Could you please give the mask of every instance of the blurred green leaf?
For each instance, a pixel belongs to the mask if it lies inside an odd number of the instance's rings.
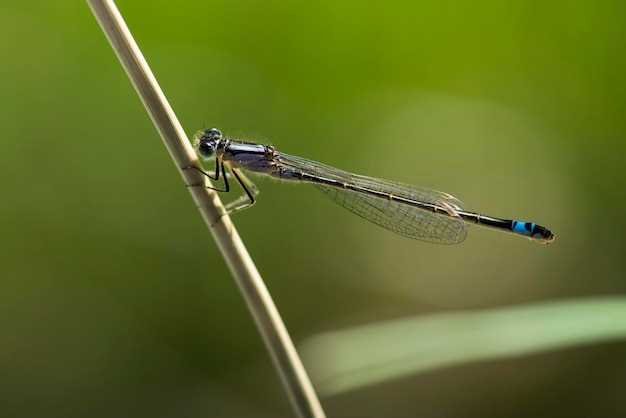
[[[301,349],[319,390],[326,395],[333,395],[403,376],[473,361],[487,360],[524,355],[576,345],[596,343],[626,337],[626,298],[605,298],[546,303],[482,311],[438,314],[383,322],[318,335],[305,341]]]

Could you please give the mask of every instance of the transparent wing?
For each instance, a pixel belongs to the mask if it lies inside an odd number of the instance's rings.
[[[430,203],[454,211],[463,209],[463,203],[455,197],[447,193],[425,188],[422,188],[402,183],[355,174],[345,171],[314,161],[299,157],[281,153],[277,153],[277,158],[280,163],[304,172],[310,174],[319,176],[342,182],[346,182],[373,190],[392,194],[401,197],[426,203]]]
[[[417,201],[434,204],[447,209],[450,216],[431,212],[420,208],[395,201],[345,189],[319,184],[314,184],[336,203],[365,219],[400,235],[414,239],[443,244],[454,244],[462,242],[466,236],[466,228],[462,219],[455,215],[456,210],[462,210],[462,203],[454,197],[446,193],[422,188],[417,188],[404,184],[353,174],[319,163],[299,157],[280,154],[278,161],[287,166],[313,175],[348,183],[374,190]]]
[[[315,185],[336,203],[365,219],[393,232],[409,238],[443,244],[454,244],[462,242],[466,236],[465,224],[461,218],[438,214],[405,204],[376,197],[344,189],[320,185]]]

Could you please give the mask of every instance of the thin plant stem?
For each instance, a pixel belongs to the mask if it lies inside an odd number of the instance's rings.
[[[225,213],[223,205],[217,194],[203,187],[188,187],[190,192],[207,226],[214,238],[243,296],[269,352],[295,410],[298,416],[304,418],[324,418],[325,414],[283,322],[271,297],[255,265],[230,219]],[[204,184],[205,178],[195,170],[184,169],[198,164],[197,157],[181,125],[168,102],[115,4],[112,0],[88,0],[89,5],[141,99],[183,179],[186,185]]]

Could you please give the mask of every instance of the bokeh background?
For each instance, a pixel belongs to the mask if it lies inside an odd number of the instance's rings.
[[[621,294],[626,291],[624,250],[625,218],[626,3],[619,1],[427,1],[423,2],[297,1],[121,1],[117,3],[188,133],[217,125],[228,135],[273,144],[281,150],[358,172],[444,190],[464,199],[468,208],[497,216],[528,219],[551,227],[560,238],[549,248],[497,232],[472,228],[467,240],[459,246],[438,246],[400,238],[338,208],[313,188],[257,179],[261,192],[256,207],[235,216],[236,223],[297,343],[317,333],[404,317],[521,305],[526,303]],[[84,1],[35,1],[0,5],[0,120],[2,125],[0,231],[0,415],[10,417],[111,417],[289,417],[292,411],[240,295],[146,113]],[[508,359],[476,362],[397,379],[322,400],[329,417],[602,417],[626,415],[626,343],[617,341]]]

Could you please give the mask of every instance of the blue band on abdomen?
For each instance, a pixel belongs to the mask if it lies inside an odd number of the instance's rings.
[[[511,228],[513,232],[524,235],[531,236],[534,229],[534,224],[530,222],[518,221],[514,221],[512,222],[512,226]]]

